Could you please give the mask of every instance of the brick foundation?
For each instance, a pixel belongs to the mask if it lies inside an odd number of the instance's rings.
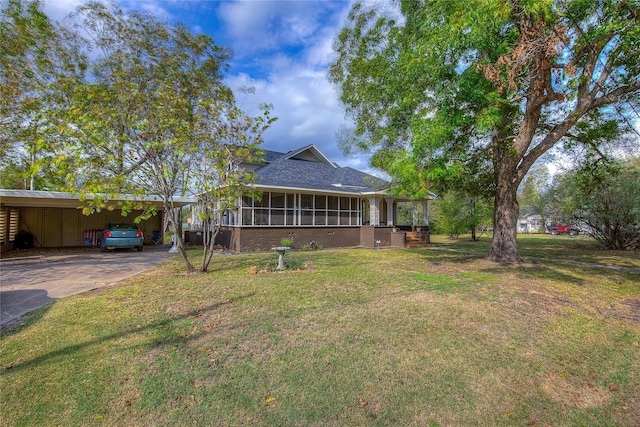
[[[270,251],[273,246],[280,246],[281,239],[286,238],[293,240],[292,248],[299,249],[313,241],[324,248],[356,247],[360,246],[370,248],[377,247],[376,240],[380,241],[380,247],[404,247],[405,241],[403,232],[394,232],[392,227],[381,227],[359,226],[357,227],[302,227],[298,228],[286,227],[223,227],[216,239],[216,243],[235,252],[263,252]]]

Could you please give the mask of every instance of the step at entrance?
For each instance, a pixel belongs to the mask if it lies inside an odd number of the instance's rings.
[[[407,232],[406,235],[405,248],[424,248],[429,247],[429,243],[427,243],[427,237],[429,235],[425,232]]]

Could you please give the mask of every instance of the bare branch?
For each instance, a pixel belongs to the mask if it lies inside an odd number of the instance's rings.
[[[592,110],[598,108],[618,102],[621,96],[639,91],[640,91],[640,82],[633,85],[620,87],[594,100],[588,110]]]

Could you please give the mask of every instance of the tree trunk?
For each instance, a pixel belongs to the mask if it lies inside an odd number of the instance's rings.
[[[471,206],[470,211],[470,216],[472,224],[471,227],[471,238],[473,242],[477,241],[476,232],[476,217],[477,219],[476,210],[476,201],[475,197],[472,197],[470,201]]]
[[[176,214],[176,209],[170,205],[165,203],[164,208],[167,215],[172,223],[173,223],[175,240],[176,239],[178,240],[174,242],[176,246],[180,255],[184,262],[188,275],[197,271],[190,262],[186,253],[184,242],[181,230],[182,225],[180,216]]]
[[[513,183],[513,176],[509,177],[497,172],[496,192],[494,203],[494,229],[491,249],[488,255],[488,259],[498,262],[505,263],[513,263],[521,260],[517,250],[516,237],[517,223],[519,208],[516,197],[517,187],[517,183]]]
[[[220,229],[220,223],[216,224],[214,218],[210,217],[204,221],[203,236],[203,246],[204,246],[202,263],[200,271],[204,273],[208,271],[208,267],[212,258],[214,251],[216,238],[219,233]]]

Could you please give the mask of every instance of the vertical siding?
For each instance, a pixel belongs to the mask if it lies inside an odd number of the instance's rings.
[[[20,212],[20,224],[19,229],[24,230],[30,233],[34,236],[34,246],[39,247],[43,246],[43,236],[42,232],[43,228],[43,208],[19,208]]]
[[[60,228],[61,232],[60,237],[61,242],[60,246],[64,247],[71,246],[78,246],[82,245],[82,234],[78,235],[79,220],[80,212],[76,209],[61,209],[61,221]]]

